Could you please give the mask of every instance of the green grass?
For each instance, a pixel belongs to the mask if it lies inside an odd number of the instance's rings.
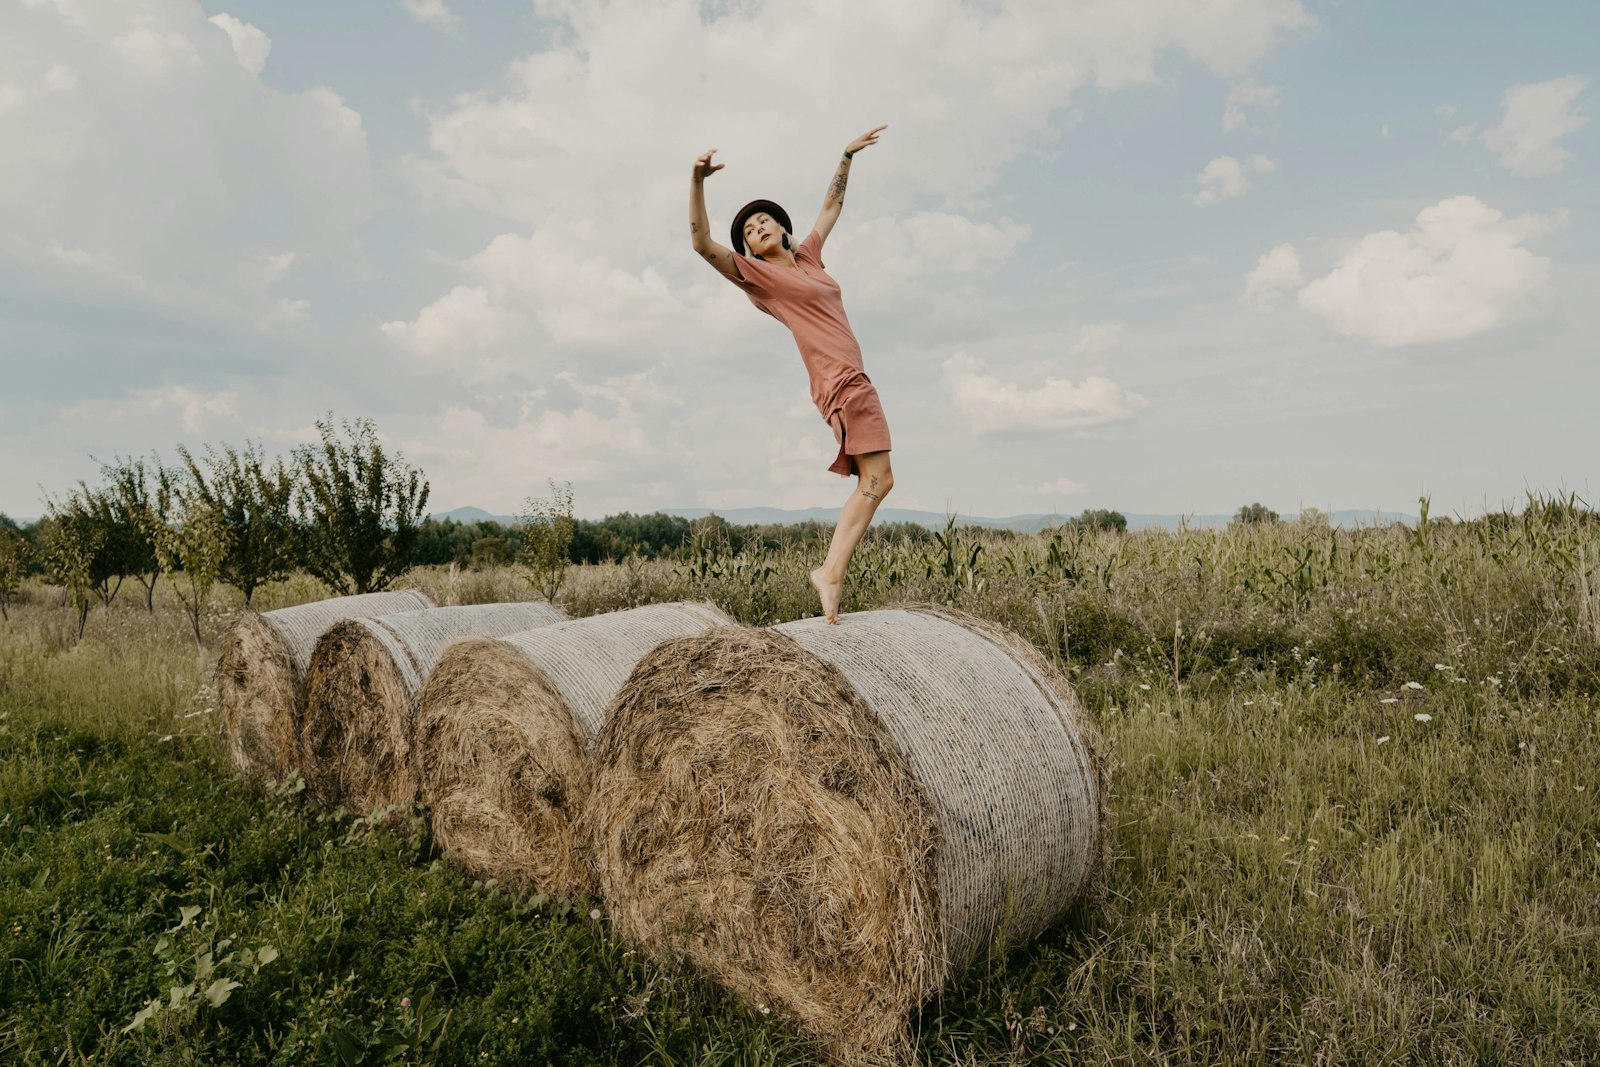
[[[1600,530],[1584,521],[1533,524],[1345,534],[1290,528],[1091,537],[1078,544],[964,534],[930,554],[885,541],[864,548],[848,608],[934,596],[1015,627],[1071,672],[1105,738],[1112,764],[1115,858],[1107,894],[1037,941],[974,970],[912,1020],[923,1059],[939,1064],[1600,1063],[1600,636],[1595,630]],[[81,646],[56,591],[32,587],[0,630],[0,1063],[804,1064],[817,1058],[804,1037],[673,965],[639,959],[609,935],[592,902],[514,896],[466,878],[435,852],[418,811],[359,821],[312,806],[294,780],[256,789],[231,778],[221,755],[207,670],[174,603],[160,596],[155,615],[128,601],[95,611]],[[812,609],[799,550],[732,558],[709,546],[687,560],[574,571],[561,599],[578,614],[682,596],[708,596],[751,623],[796,617]],[[527,596],[511,572],[438,572],[413,576],[444,602]],[[264,608],[319,595],[300,579],[262,592]],[[205,628],[212,643],[234,605],[219,596]],[[138,1029],[126,1029],[154,998],[159,1006]]]

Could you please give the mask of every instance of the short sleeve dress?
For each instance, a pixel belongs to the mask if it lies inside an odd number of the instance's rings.
[[[729,280],[744,290],[752,303],[790,328],[808,372],[811,398],[834,432],[840,450],[829,470],[846,477],[859,472],[854,456],[891,449],[889,429],[876,389],[864,371],[861,350],[845,314],[840,286],[826,273],[820,257],[821,237],[814,229],[794,251],[798,269],[734,253],[735,265],[740,276]]]

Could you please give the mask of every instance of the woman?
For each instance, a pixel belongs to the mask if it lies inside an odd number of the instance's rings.
[[[755,306],[784,323],[792,332],[808,372],[812,400],[838,440],[839,454],[829,469],[842,476],[857,475],[858,487],[843,507],[823,565],[809,572],[828,623],[837,624],[843,582],[851,557],[880,503],[893,487],[889,430],[876,390],[863,370],[861,351],[843,310],[840,287],[824,271],[820,251],[840,214],[853,154],[873,144],[886,126],[879,126],[851,142],[845,149],[812,231],[796,245],[789,217],[779,205],[767,200],[754,200],[739,210],[729,231],[733,250],[712,241],[704,200],[703,181],[725,165],[711,163],[715,148],[696,159],[691,184],[690,225],[694,249],[747,295]]]

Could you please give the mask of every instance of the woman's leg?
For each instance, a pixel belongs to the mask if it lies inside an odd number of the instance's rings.
[[[838,608],[842,595],[843,580],[854,552],[869,525],[878,506],[893,487],[893,478],[889,452],[881,451],[854,456],[858,471],[858,486],[843,507],[823,565],[811,571],[811,580],[820,597],[824,614],[830,623],[838,623]]]

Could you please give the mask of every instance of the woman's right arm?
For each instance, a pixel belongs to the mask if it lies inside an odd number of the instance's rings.
[[[723,168],[724,164],[711,163],[715,148],[699,157],[696,161],[692,177],[690,203],[690,226],[693,248],[710,264],[728,278],[741,279],[732,251],[712,239],[704,199],[703,183],[706,177]]]

